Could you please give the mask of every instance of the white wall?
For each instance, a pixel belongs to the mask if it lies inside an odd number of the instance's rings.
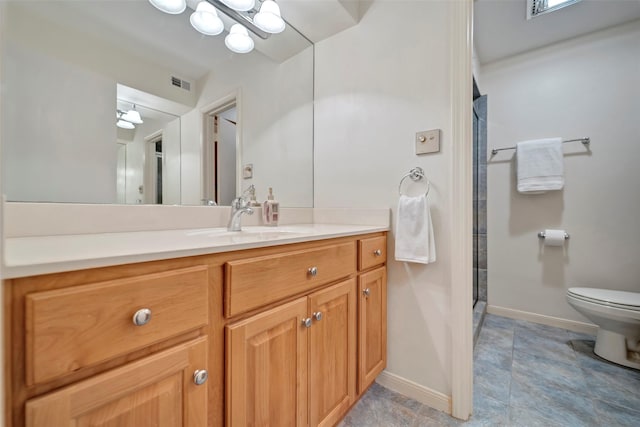
[[[488,148],[513,146],[517,141],[554,136],[568,138],[591,137],[591,155],[578,143],[565,144],[565,190],[539,195],[522,195],[516,192],[514,151],[502,152],[488,161],[488,303],[492,305],[572,320],[587,321],[565,302],[566,288],[578,286],[640,291],[640,228],[637,221],[640,216],[640,170],[638,164],[640,150],[640,20],[629,25],[598,33],[484,66],[482,70],[481,92],[488,94]],[[540,248],[536,233],[546,228],[566,229],[571,237],[564,250],[556,248]]]
[[[177,205],[181,204],[181,196],[180,192],[181,188],[181,162],[180,155],[181,121],[179,117],[165,124],[162,129],[163,135],[163,153],[164,161],[163,180],[163,204]]]
[[[392,208],[394,221],[398,198],[398,185],[402,176],[415,166],[423,167],[431,183],[430,198],[438,258],[436,263],[427,266],[394,262],[394,230],[390,232],[388,274],[388,371],[432,390],[451,396],[450,287],[452,265],[449,258],[452,225],[449,220],[450,192],[450,171],[452,167],[451,136],[451,114],[448,24],[451,11],[449,2],[374,1],[358,25],[316,44],[315,93],[315,175],[314,179],[315,207]],[[416,157],[414,150],[415,131],[442,128],[441,153]],[[416,184],[406,190],[415,194],[426,188]]]
[[[68,63],[35,51],[22,50],[20,46],[8,42],[3,53],[4,80],[3,95],[2,134],[4,149],[4,191],[10,201],[112,203],[116,202],[116,129],[114,125],[116,90],[114,81],[90,70],[74,67]]]
[[[119,82],[167,99],[189,105],[195,105],[195,89],[189,93],[170,84],[170,71],[139,59],[108,43],[76,32],[24,10],[18,2],[0,4],[9,17],[2,29],[5,47],[3,54],[3,101],[2,131],[4,139],[5,185],[4,190],[9,200],[99,203],[113,203],[117,202],[116,187],[117,154],[115,121],[116,85]],[[180,203],[180,174],[179,121],[169,131],[170,139],[167,154],[169,203]],[[126,191],[137,191],[137,185]]]
[[[8,27],[7,32],[8,39],[19,43],[25,49],[31,49],[46,53],[68,63],[108,76],[119,83],[185,105],[194,106],[197,95],[195,86],[190,92],[171,85],[172,71],[127,52],[111,42],[108,37],[98,39],[68,26],[59,24],[47,17],[34,12],[34,7],[27,2],[21,5],[19,0],[4,5],[9,18],[7,20]]]
[[[268,187],[273,187],[276,198],[285,207],[310,207],[313,202],[313,187],[312,120],[313,114],[312,81],[313,46],[280,64],[272,62],[257,51],[247,55],[235,55],[225,64],[212,72],[197,85],[202,88],[197,108],[183,116],[182,149],[182,171],[182,204],[199,204],[202,197],[201,158],[202,136],[202,109],[240,89],[241,94],[238,106],[239,125],[242,141],[242,162],[254,164],[254,179],[242,180],[243,189],[252,184],[256,186],[258,200],[263,201],[266,196]]]

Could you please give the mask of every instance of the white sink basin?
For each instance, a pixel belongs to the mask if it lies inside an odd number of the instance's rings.
[[[254,241],[272,240],[282,238],[293,237],[304,234],[304,230],[297,230],[260,226],[248,226],[239,231],[229,231],[225,228],[217,228],[198,230],[191,230],[185,234],[188,236],[199,236],[210,237],[215,239],[219,239],[233,243],[238,243]]]

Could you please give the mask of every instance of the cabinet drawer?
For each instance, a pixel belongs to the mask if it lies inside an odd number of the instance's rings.
[[[359,270],[364,270],[374,266],[384,264],[386,261],[387,253],[386,236],[382,236],[378,237],[375,237],[359,240],[359,257],[358,262]]]
[[[225,314],[229,317],[254,309],[347,276],[355,272],[356,265],[355,242],[347,242],[338,244],[311,249],[228,262],[225,266]],[[315,275],[310,271],[315,268]]]
[[[26,380],[28,385],[44,382],[147,346],[208,324],[208,271],[206,265],[158,273],[29,294],[25,297],[26,323]],[[134,314],[145,308],[150,310],[151,316],[147,323],[139,326],[134,323]]]

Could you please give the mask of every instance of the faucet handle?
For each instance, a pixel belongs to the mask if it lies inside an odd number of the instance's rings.
[[[240,209],[246,206],[247,202],[242,196],[240,196],[232,200],[231,204],[234,209]]]

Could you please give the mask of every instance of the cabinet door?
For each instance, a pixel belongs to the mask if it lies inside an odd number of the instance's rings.
[[[307,300],[306,296],[249,318],[226,328],[226,361],[227,365],[226,390],[227,395],[226,414],[227,426],[307,426],[307,339],[308,331],[302,322],[307,316]]]
[[[387,340],[387,305],[386,282],[386,268],[382,267],[360,276],[358,289],[359,301],[359,313],[358,332],[359,346],[358,393],[362,393],[370,385],[386,366]]]
[[[33,427],[148,427],[173,427],[177,426],[192,427],[206,426],[207,414],[207,385],[195,385],[194,372],[207,368],[207,339],[203,337],[86,380],[41,397],[26,401],[26,427]]]
[[[355,294],[356,288],[355,279],[351,279],[312,294],[309,298],[309,306],[313,324],[309,331],[309,354],[310,364],[309,377],[310,385],[309,394],[310,416],[310,426],[334,426],[355,400],[356,382],[356,299]]]

